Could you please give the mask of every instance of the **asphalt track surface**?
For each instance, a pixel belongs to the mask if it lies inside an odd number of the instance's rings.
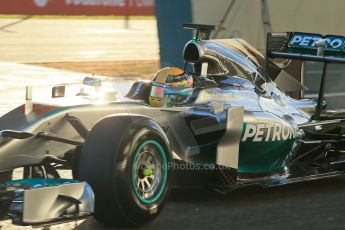
[[[249,187],[238,190],[226,196],[220,195],[212,191],[206,190],[174,190],[166,207],[158,219],[149,225],[140,229],[251,229],[255,230],[262,229],[270,229],[274,230],[281,229],[345,229],[345,178],[335,178],[333,179],[296,184],[273,188],[264,189],[260,187]],[[102,226],[91,219],[80,225],[80,229],[107,229]]]
[[[1,94],[0,99],[0,117],[7,112],[23,104],[25,100],[25,86],[32,86],[33,100],[40,101],[44,100],[45,101],[51,97],[51,90],[53,86],[64,84],[80,84],[86,76],[92,76],[88,74],[54,69],[31,65],[5,62],[0,62],[0,90]],[[119,78],[111,78],[112,83],[111,87],[118,92],[119,100],[128,92],[129,88],[138,78]],[[106,77],[97,75],[97,77],[104,78]]]
[[[336,178],[271,188],[249,187],[237,190],[227,196],[220,195],[207,189],[179,189],[173,191],[165,208],[159,217],[152,223],[140,229],[261,229],[316,229],[345,229],[345,177]],[[75,49],[66,44],[66,50],[62,45],[58,48],[52,48],[49,52],[43,48],[48,47],[50,40],[43,40],[35,42],[35,38],[39,39],[41,35],[47,36],[57,32],[51,29],[56,22],[52,21],[43,21],[45,28],[39,26],[37,21],[25,21],[26,24],[20,24],[3,28],[0,32],[0,39],[2,44],[0,48],[0,61],[26,62],[57,61],[102,59],[101,55],[97,55],[85,57],[81,51],[85,50],[85,46]],[[12,87],[22,87],[25,83],[20,77],[24,74],[21,70],[26,73],[26,81],[38,81],[42,83],[42,79],[36,74],[46,70],[33,68],[22,65],[10,64],[6,67],[2,66],[0,70],[2,76],[12,76],[6,80],[0,78],[1,99],[12,98],[7,100],[10,105],[13,101],[18,101],[24,95],[18,95],[18,91],[11,90]],[[54,226],[50,229],[90,229],[101,230],[109,229],[96,222],[93,218],[82,221]],[[123,56],[119,55],[127,49],[128,59],[135,59],[137,50],[134,46],[124,48],[118,47],[121,52],[115,51],[106,58],[122,60]],[[104,22],[100,27],[116,38],[112,26],[120,22]],[[81,79],[81,74],[62,72],[53,76],[62,76],[66,79]],[[32,229],[29,227],[19,227],[10,225],[10,221],[0,222],[2,229]],[[63,22],[68,27],[73,24],[76,31],[80,35],[87,35],[88,33],[79,28],[77,22]],[[85,39],[85,36],[79,36],[67,34],[63,37],[72,37],[70,41]],[[157,53],[147,54],[147,58],[153,59]],[[97,28],[84,27],[85,30],[97,31]],[[92,44],[90,35],[84,44]],[[98,45],[91,50],[102,50],[103,48]],[[141,36],[137,35],[137,42],[142,44]],[[58,51],[59,55],[54,56],[51,50]],[[114,47],[111,42],[104,49]],[[37,55],[37,50],[42,50],[42,55]],[[0,20],[2,26],[9,23]],[[30,38],[28,32],[35,31]],[[55,43],[59,43],[59,38],[55,38]],[[147,34],[155,35],[154,30]],[[20,31],[27,31],[20,36]],[[151,46],[157,48],[153,41]],[[110,28],[103,27],[106,23]],[[125,40],[127,35],[120,38]],[[136,31],[141,31],[140,26]],[[29,46],[34,42],[35,46]],[[30,22],[33,26],[31,31]],[[64,26],[60,25],[61,31]],[[72,34],[73,29],[69,28]],[[18,43],[23,45],[18,47]],[[106,33],[102,36],[107,37]],[[10,38],[11,33],[14,37]]]
[[[124,20],[105,20],[97,19],[93,20],[61,19],[35,19],[26,18],[22,19],[0,19],[0,61],[25,63],[46,62],[89,61],[114,60],[158,60],[158,40],[155,20],[129,20],[129,28],[125,28],[125,24]]]

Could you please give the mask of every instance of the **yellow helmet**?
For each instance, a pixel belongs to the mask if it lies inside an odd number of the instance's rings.
[[[158,71],[155,75],[152,81],[151,86],[151,90],[149,98],[149,102],[151,106],[153,106],[158,107],[162,105],[162,103],[164,95],[164,90],[167,86],[174,87],[180,87],[182,88],[193,87],[193,78],[192,76],[185,73],[182,69],[175,67],[167,67]]]

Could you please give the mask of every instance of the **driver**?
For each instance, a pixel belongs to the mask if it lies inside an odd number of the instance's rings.
[[[185,72],[181,69],[176,67],[167,67],[158,71],[155,75],[152,81],[151,86],[151,91],[149,97],[149,103],[151,106],[158,107],[162,105],[164,94],[164,90],[166,87],[193,88],[193,77]],[[172,96],[169,96],[167,103],[168,106],[172,106],[177,98]]]

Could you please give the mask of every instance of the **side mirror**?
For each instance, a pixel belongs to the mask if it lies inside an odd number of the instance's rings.
[[[102,80],[100,79],[95,78],[91,77],[85,77],[83,81],[84,86],[85,85],[92,86],[96,88],[102,87],[101,86]]]
[[[57,98],[64,97],[65,95],[65,86],[56,86],[52,88],[52,98]]]

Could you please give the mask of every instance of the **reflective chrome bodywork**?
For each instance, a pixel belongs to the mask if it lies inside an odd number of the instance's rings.
[[[62,157],[65,152],[74,148],[71,144],[44,139],[37,134],[46,132],[71,140],[83,142],[83,138],[73,126],[66,120],[66,115],[78,118],[88,131],[103,117],[114,114],[139,114],[149,117],[154,120],[163,128],[169,140],[174,158],[189,164],[200,165],[204,166],[208,164],[230,167],[238,174],[238,180],[247,181],[245,175],[267,175],[259,178],[264,179],[273,175],[281,181],[292,175],[289,170],[290,166],[295,166],[294,159],[313,147],[300,146],[305,144],[304,139],[305,132],[306,127],[311,129],[315,126],[311,119],[315,110],[316,102],[312,100],[296,100],[286,95],[268,75],[262,66],[266,64],[266,59],[257,51],[242,40],[232,39],[225,40],[191,41],[186,45],[184,52],[185,61],[193,66],[194,73],[195,87],[187,89],[165,88],[165,96],[179,95],[183,100],[171,107],[164,105],[164,97],[162,107],[153,107],[148,105],[148,93],[151,86],[150,82],[138,82],[133,85],[126,98],[119,100],[110,100],[99,103],[87,103],[88,96],[78,94],[79,100],[69,100],[75,104],[63,106],[55,104],[58,99],[52,99],[47,103],[39,105],[52,105],[48,112],[40,114],[35,114],[35,101],[32,113],[27,114],[18,108],[8,113],[0,119],[0,130],[9,129],[32,133],[32,137],[24,139],[12,139],[2,138],[0,150],[0,172],[23,166],[41,163],[47,156]],[[97,91],[102,90],[102,86],[97,85]],[[337,125],[343,127],[343,123],[338,121]],[[145,189],[141,182],[141,189]]]
[[[115,113],[130,113],[146,115],[157,121],[167,132],[175,156],[190,163],[216,163],[217,144],[225,133],[227,121],[227,111],[232,108],[243,107],[244,111],[242,136],[246,134],[246,127],[252,125],[259,125],[257,128],[258,136],[251,136],[240,143],[239,154],[238,170],[245,172],[270,172],[283,169],[287,159],[292,153],[292,140],[282,141],[280,128],[289,127],[289,130],[296,130],[298,125],[308,122],[312,116],[301,109],[312,107],[313,102],[307,101],[297,101],[285,95],[263,71],[259,64],[265,60],[258,53],[252,52],[255,56],[245,56],[249,54],[239,49],[232,48],[237,40],[215,41],[207,41],[191,42],[186,45],[184,56],[187,62],[197,63],[211,60],[208,73],[205,79],[208,86],[201,85],[197,86],[192,90],[180,92],[186,99],[178,106],[157,108],[148,106],[142,103],[146,100],[139,95],[143,86],[148,87],[148,84],[135,84],[128,97],[136,100],[124,99],[120,102],[106,102],[89,104],[84,100],[80,105],[74,104],[81,98],[90,98],[90,96],[76,96],[77,100],[71,98],[73,106],[65,107],[57,106],[50,109],[47,113],[40,115],[22,113],[21,108],[14,110],[0,119],[0,130],[11,129],[34,133],[47,132],[70,139],[81,141],[83,140],[73,128],[65,119],[66,114],[79,118],[89,130],[100,118]],[[11,140],[0,148],[0,157],[12,161],[0,161],[0,170],[6,170],[28,164],[36,164],[48,155],[60,157],[63,153],[71,148],[69,144],[50,141],[35,137],[22,140]],[[233,75],[228,67],[232,62],[241,67],[241,71],[246,75],[245,77]],[[62,101],[58,97],[50,100],[50,105],[54,105],[54,101]],[[178,93],[167,89],[168,94]],[[97,91],[102,90],[102,86],[97,85]],[[253,150],[262,149],[261,154]],[[266,146],[276,146],[272,143],[278,145],[273,149]],[[261,166],[254,162],[263,162]],[[261,139],[265,136],[264,141],[255,141]],[[272,138],[277,131],[277,136]],[[213,136],[209,139],[204,137]],[[253,149],[251,145],[257,146]]]

